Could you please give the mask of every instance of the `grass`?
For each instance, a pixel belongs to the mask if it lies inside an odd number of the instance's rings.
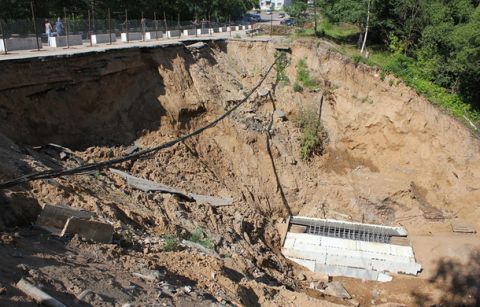
[[[197,229],[191,233],[189,240],[190,241],[197,243],[208,249],[212,249],[214,245],[213,244],[211,240],[205,235],[204,231],[200,228]]]

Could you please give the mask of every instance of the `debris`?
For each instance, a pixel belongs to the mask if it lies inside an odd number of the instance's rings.
[[[187,49],[190,50],[197,50],[205,48],[207,45],[207,44],[203,42],[200,42],[196,43],[186,46]]]
[[[458,233],[476,233],[476,231],[474,227],[473,226],[466,223],[462,220],[456,220],[452,222],[451,223],[452,231]]]
[[[77,234],[86,239],[89,240],[100,243],[110,243],[112,239],[114,230],[112,225],[105,223],[94,221],[83,220],[75,217],[70,217],[67,221],[62,231],[61,236],[68,234]]]
[[[37,220],[36,224],[39,226],[52,227],[60,229],[63,229],[65,224],[69,218],[74,217],[87,220],[94,216],[94,214],[87,211],[74,209],[74,208],[61,205],[56,206],[45,204],[41,213]]]
[[[341,283],[337,281],[335,281],[328,283],[327,286],[322,292],[328,295],[344,299],[351,299],[351,298],[350,294],[349,294]]]
[[[349,302],[352,306],[356,307],[359,307],[360,306],[360,302],[358,302],[358,301],[354,299],[350,299],[349,301],[348,299],[348,304]]]
[[[185,293],[191,293],[192,289],[190,286],[185,286],[184,289]]]
[[[135,143],[131,145],[126,148],[125,153],[127,155],[133,154],[135,152],[139,150],[139,146],[135,145],[137,144]]]
[[[83,291],[78,295],[77,294],[76,299],[77,303],[78,303],[84,300],[88,294],[92,293],[94,292],[90,289],[87,289]]]
[[[298,225],[291,225],[290,229],[289,231],[293,233],[305,233],[307,231],[307,227],[306,226]]]
[[[52,307],[63,307],[67,306],[65,305],[49,295],[33,285],[28,282],[22,278],[16,285],[17,288],[26,294],[39,304],[41,304]]]
[[[128,185],[145,192],[160,192],[178,195],[183,197],[189,200],[194,200],[198,203],[207,203],[215,207],[228,206],[233,204],[233,199],[229,198],[221,198],[190,193],[184,192],[175,188],[171,187],[155,182],[141,178],[136,177],[122,171],[114,169],[110,169],[110,171],[126,180]]]
[[[154,274],[150,275],[146,275],[134,272],[133,274],[132,272],[132,275],[147,281],[152,281],[152,282],[157,280],[160,278],[157,276],[152,275]]]

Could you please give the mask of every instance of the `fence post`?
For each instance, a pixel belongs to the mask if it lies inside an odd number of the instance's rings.
[[[0,26],[2,37],[2,39],[4,47],[4,54],[6,55],[8,53],[7,49],[7,45],[6,43],[4,30],[3,23],[3,22],[0,18]]]
[[[109,32],[109,40],[111,46],[112,44],[112,36],[111,21],[111,15],[110,8],[108,8],[108,16]]]
[[[125,9],[125,18],[126,34],[126,40],[127,44],[129,41],[129,37],[128,33],[129,35],[128,24],[128,11],[129,10]]]
[[[91,14],[89,9],[88,11],[88,35],[90,42],[90,47],[94,46],[93,45],[92,39],[91,26]]]
[[[230,15],[229,18],[229,26],[228,27],[230,31],[229,32],[231,38],[232,35],[231,20],[231,19]]]
[[[64,14],[65,18],[64,16],[65,23],[66,35],[67,49],[70,48],[69,41],[69,35],[68,18],[66,13],[66,9],[64,6]]]
[[[37,46],[37,50],[40,51],[40,45],[38,41],[38,34],[36,26],[35,15],[35,13],[33,1],[31,3],[32,18],[34,31],[35,33]]]

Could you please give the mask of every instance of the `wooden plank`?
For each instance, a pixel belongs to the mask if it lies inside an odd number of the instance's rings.
[[[53,307],[65,307],[67,306],[49,295],[33,285],[28,282],[22,278],[16,285],[17,288],[30,297],[36,302],[39,304],[42,304],[46,306]]]

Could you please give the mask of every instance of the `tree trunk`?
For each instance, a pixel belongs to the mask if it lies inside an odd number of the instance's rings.
[[[362,47],[361,50],[361,54],[364,54],[366,46],[366,42],[368,34],[369,27],[370,11],[370,0],[368,0],[367,9],[367,18],[365,31],[365,35],[363,41]]]

